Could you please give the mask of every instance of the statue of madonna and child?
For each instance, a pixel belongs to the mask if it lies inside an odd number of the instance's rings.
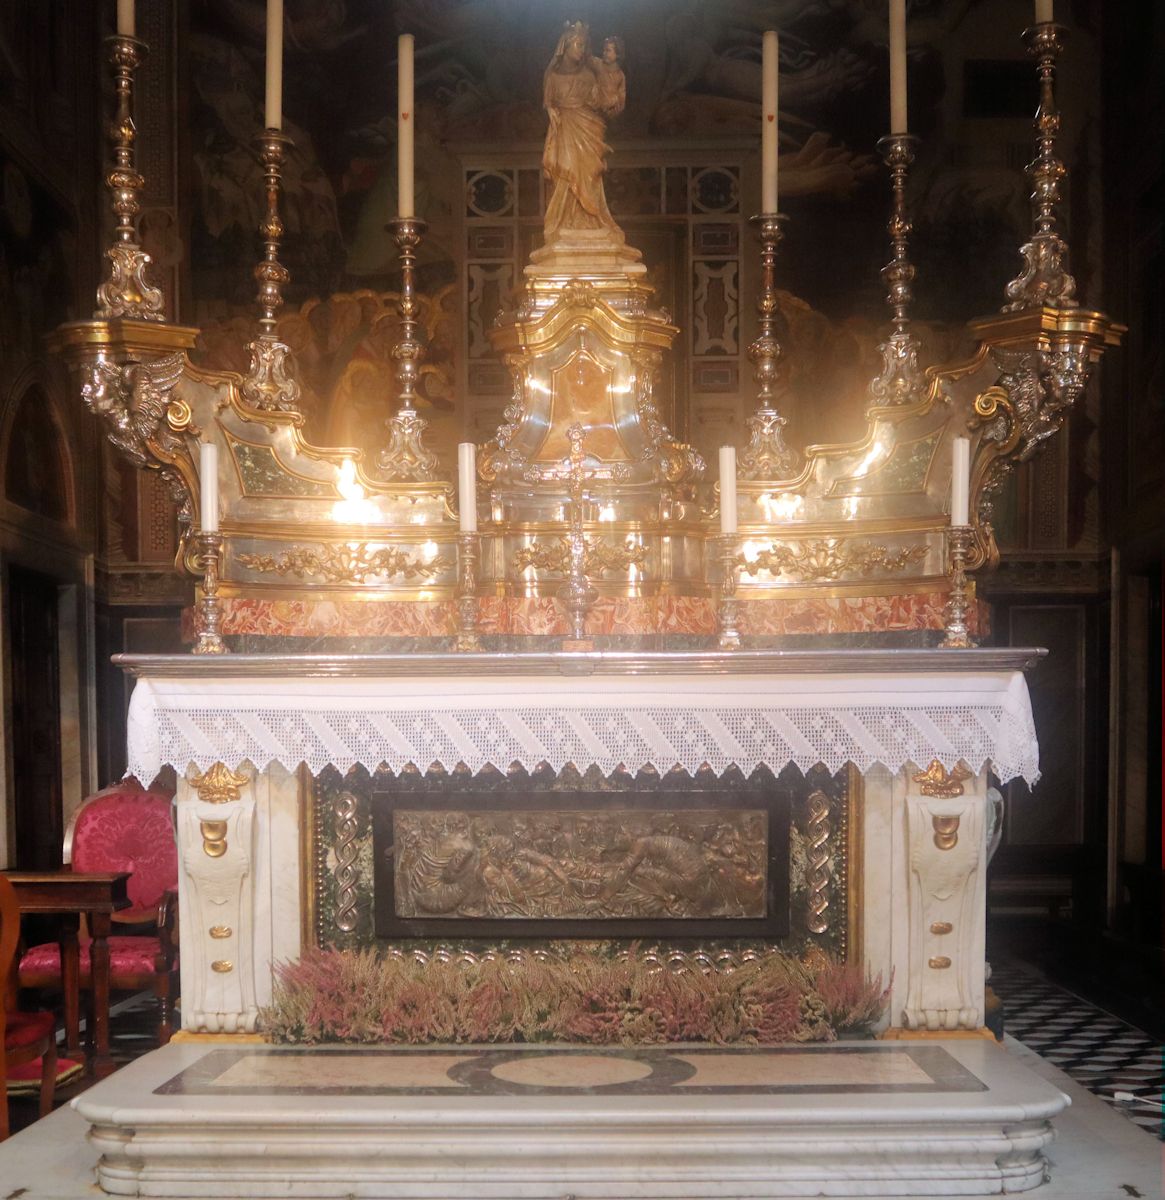
[[[626,97],[625,78],[622,68],[623,46],[620,38],[606,38],[600,58],[591,53],[589,29],[583,22],[567,23],[544,75],[544,104],[550,120],[542,160],[543,172],[553,185],[544,219],[545,246],[531,254],[531,261],[544,270],[558,263],[576,272],[584,267],[579,258],[591,254],[595,270],[614,267],[622,272],[643,273],[639,252],[628,246],[624,234],[608,210],[603,181],[609,147],[604,140],[606,121],[623,111]]]

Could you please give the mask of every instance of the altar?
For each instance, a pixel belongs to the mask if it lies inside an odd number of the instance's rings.
[[[963,650],[955,670],[942,649],[623,653],[123,657],[137,681],[130,713],[130,769],[145,779],[165,764],[180,767],[176,814],[181,863],[183,1037],[78,1101],[101,1155],[97,1176],[107,1192],[138,1195],[487,1196],[700,1196],[856,1194],[929,1195],[1021,1191],[1041,1183],[1052,1120],[1067,1098],[1012,1065],[984,1028],[985,869],[1001,803],[992,781],[1037,774],[1038,754],[1024,674],[1039,650]],[[780,1047],[423,1047],[389,1049],[206,1044],[206,1035],[255,1033],[279,970],[315,941],[367,943],[381,878],[367,835],[373,789],[360,792],[359,773],[413,777],[410,809],[467,810],[472,779],[493,778],[484,811],[507,809],[506,775],[537,768],[569,782],[543,796],[559,816],[580,808],[581,784],[607,786],[605,811],[663,813],[670,829],[683,811],[676,775],[697,787],[701,812],[721,818],[740,804],[744,781],[794,774],[812,780],[811,802],[792,806],[792,834],[811,854],[804,864],[781,843],[806,902],[784,913],[786,941],[814,943],[887,982],[880,1041]],[[691,940],[711,909],[673,921],[661,971],[715,960],[733,970],[732,944],[755,933],[750,911],[720,920],[720,940]],[[478,922],[477,942],[508,924]],[[510,961],[521,969],[520,942],[508,941]],[[481,911],[455,925],[462,941]],[[530,935],[511,912],[512,937]],[[344,786],[319,787],[332,772]]]
[[[777,33],[762,36],[760,271],[751,359],[756,403],[736,443],[719,446],[714,480],[701,449],[677,435],[661,382],[681,331],[606,203],[604,129],[626,103],[622,40],[609,36],[595,55],[586,24],[567,23],[545,70],[542,226],[514,293],[481,336],[513,387],[493,437],[434,450],[418,393],[426,347],[416,287],[426,225],[413,207],[413,38],[399,39],[397,328],[383,448],[374,454],[309,439],[294,350],[279,325],[282,291],[281,4],[270,2],[259,315],[245,373],[200,366],[195,329],[167,322],[138,239],[131,92],[141,46],[124,27],[112,42],[119,108],[111,189],[119,225],[95,319],[62,325],[54,341],[111,441],[139,468],[157,472],[177,504],[180,568],[198,582],[187,628],[192,654],[117,656],[136,680],[128,716],[128,773],[145,784],[172,767],[180,870],[181,1034],[167,1046],[79,1098],[106,1193],[146,1196],[659,1197],[990,1194],[1038,1187],[1064,1094],[1010,1059],[985,1026],[986,869],[1000,830],[1003,783],[1039,776],[1038,745],[1025,676],[1043,650],[989,647],[990,613],[974,582],[999,561],[992,508],[1010,472],[1060,430],[1119,326],[1078,303],[1057,221],[1054,70],[1061,32],[1043,9],[1027,36],[1041,78],[1032,231],[1001,310],[968,325],[962,358],[923,366],[911,316],[904,4],[891,5],[892,133],[878,144],[890,177],[888,300],[892,321],[861,404],[866,431],[852,442],[795,447],[786,442],[788,369],[777,260],[788,222],[777,206]]]

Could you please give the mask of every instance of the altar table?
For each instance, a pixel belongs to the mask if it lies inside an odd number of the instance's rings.
[[[987,846],[996,804],[989,776],[1038,778],[1038,750],[1024,670],[1044,653],[1028,649],[515,654],[120,656],[117,661],[138,677],[130,709],[128,762],[144,784],[167,762],[178,771],[183,1027],[200,1032],[252,1031],[271,992],[273,966],[301,953],[312,896],[304,847],[307,816],[302,769],[441,767],[565,767],[656,771],[770,767],[825,765],[833,773],[852,763],[862,776],[855,946],[868,969],[891,983],[890,1030],[982,1030]]]

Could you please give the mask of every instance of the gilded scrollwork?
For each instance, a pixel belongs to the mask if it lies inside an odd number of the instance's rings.
[[[438,455],[424,444],[429,423],[412,408],[403,406],[388,422],[390,444],[378,454],[377,465],[385,480],[397,481],[430,482],[436,479],[439,462]]]
[[[516,370],[510,402],[503,411],[503,421],[496,431],[495,438],[483,451],[478,468],[479,478],[488,483],[494,483],[502,473],[509,471],[521,474],[529,467],[527,459],[516,446],[515,442],[527,413],[525,398],[525,385],[520,371]]]
[[[260,336],[246,346],[250,356],[249,370],[241,385],[241,393],[246,402],[260,411],[300,412],[301,388],[297,379],[292,349],[276,338]]]
[[[926,558],[926,545],[915,545],[893,550],[883,545],[839,539],[822,539],[800,543],[794,547],[778,543],[759,551],[751,557],[740,555],[736,561],[744,572],[754,576],[763,570],[777,576],[782,574],[808,582],[830,582],[849,576],[864,578],[877,574],[898,573]]]
[[[244,772],[236,772],[229,769],[221,762],[215,762],[207,772],[194,775],[190,781],[200,800],[206,803],[217,804],[237,802],[241,797],[243,789],[249,781],[249,776]]]
[[[936,759],[931,762],[925,771],[912,775],[912,781],[919,785],[919,791],[924,796],[945,799],[952,799],[963,795],[965,782],[974,777],[972,772],[960,764],[956,764],[949,773],[940,761]]]
[[[395,547],[371,546],[365,543],[320,544],[316,547],[293,546],[281,554],[239,554],[236,559],[240,565],[260,573],[301,578],[312,576],[334,583],[364,584],[372,580],[400,577],[406,580],[434,578],[451,564],[444,558],[438,556],[429,561],[422,561]]]
[[[768,841],[765,814],[746,810],[691,810],[660,812],[638,810],[449,812],[396,810],[393,826],[394,906],[398,918],[463,917],[518,919],[664,918],[756,918],[765,916]]]
[[[632,565],[644,567],[648,547],[628,541],[623,545],[617,545],[601,538],[587,537],[585,541],[583,568],[586,577],[594,578],[609,570],[620,570]],[[537,541],[520,548],[514,556],[513,567],[516,573],[529,568],[562,573],[568,572],[571,564],[571,549],[568,539],[562,538],[550,542]]]

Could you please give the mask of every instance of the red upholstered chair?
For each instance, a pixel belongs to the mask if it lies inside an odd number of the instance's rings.
[[[9,1136],[9,1123],[7,1081],[9,1070],[40,1060],[40,1117],[51,1112],[57,1075],[57,1056],[54,1014],[47,1012],[23,1012],[16,1009],[16,991],[12,970],[20,932],[20,914],[19,903],[12,884],[0,873],[0,1142]]]
[[[132,907],[113,914],[114,925],[140,931],[109,937],[111,990],[152,990],[159,1003],[159,1044],[165,1044],[171,1036],[173,1004],[178,988],[178,961],[176,937],[178,861],[171,815],[171,797],[165,793],[145,791],[130,782],[108,788],[85,801],[74,819],[71,842],[71,863],[76,872],[130,872],[127,888]],[[60,949],[57,943],[46,943],[30,948],[19,961],[20,987],[58,989],[61,985]],[[80,949],[81,988],[92,988],[88,941],[83,938]]]

